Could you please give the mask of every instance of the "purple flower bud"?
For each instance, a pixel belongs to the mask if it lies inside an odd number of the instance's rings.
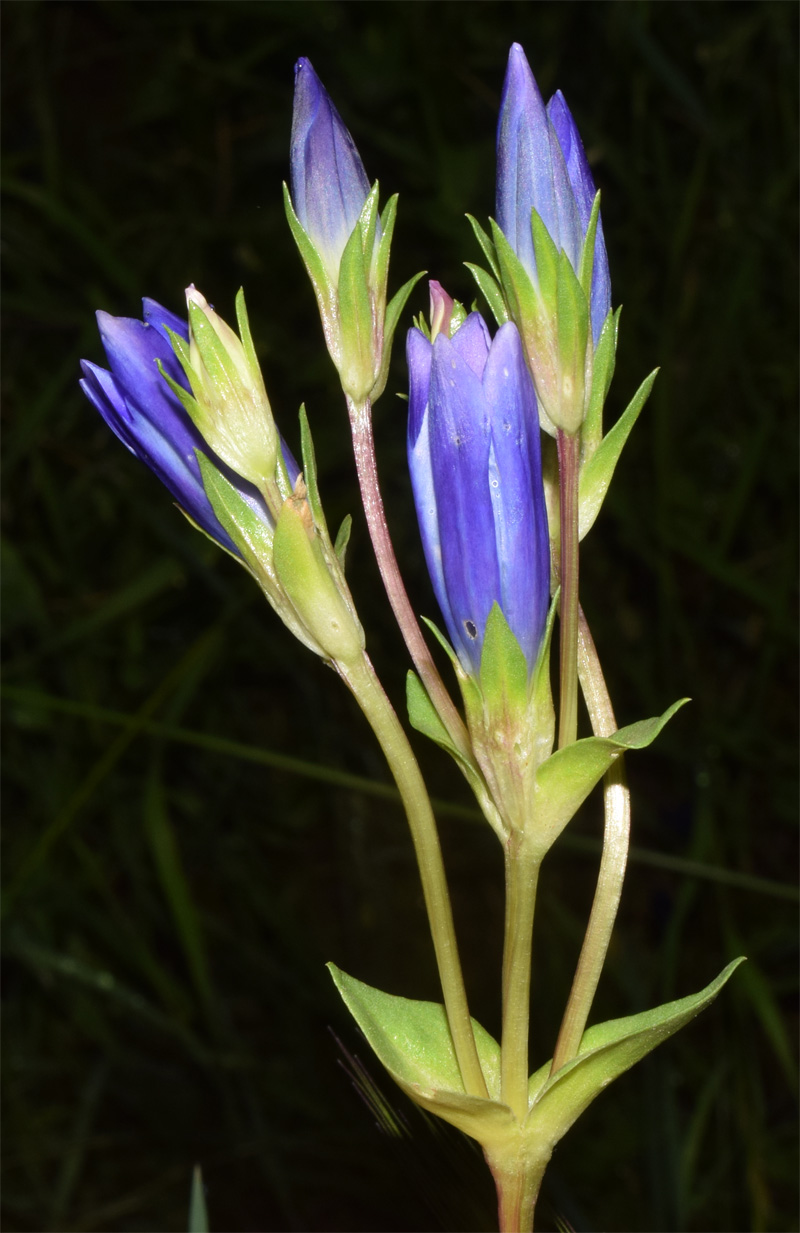
[[[487,617],[497,601],[532,670],[544,631],[549,599],[549,541],[541,471],[539,432],[536,398],[516,326],[507,322],[492,340],[480,314],[473,312],[451,338],[439,332],[432,345],[418,329],[408,331],[407,351],[410,379],[408,454],[415,502],[429,573],[452,643],[466,672],[478,673]]]
[[[497,139],[497,222],[531,277],[535,279],[536,267],[531,231],[531,209],[536,208],[557,248],[564,250],[577,274],[596,190],[576,124],[559,90],[545,106],[521,45],[515,43],[511,48],[503,93]],[[592,334],[595,346],[610,305],[610,278],[601,220],[597,221],[591,297]]]
[[[144,321],[114,317],[104,312],[97,312],[98,324],[111,371],[83,360],[81,388],[109,426],[128,449],[149,466],[175,498],[180,507],[204,531],[232,554],[240,555],[216,517],[203,485],[195,451],[200,450],[213,462],[265,521],[271,521],[264,502],[255,488],[230,470],[210,449],[158,369],[157,360],[169,376],[188,390],[188,382],[169,342],[168,329],[188,340],[189,334],[187,323],[150,299],[143,300]],[[292,484],[300,470],[284,444],[283,450]]]
[[[341,257],[346,244],[356,225],[370,190],[369,182],[356,147],[338,112],[308,59],[302,57],[295,66],[295,87],[291,139],[290,167],[291,197],[296,215],[321,257],[333,283],[337,284]]]

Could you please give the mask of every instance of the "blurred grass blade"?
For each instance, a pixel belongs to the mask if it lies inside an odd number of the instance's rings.
[[[5,894],[2,907],[2,916],[7,915],[26,884],[45,860],[51,849],[64,832],[68,830],[82,809],[91,799],[96,789],[111,771],[142,729],[145,723],[180,683],[189,664],[197,657],[205,657],[217,636],[217,630],[205,632],[197,639],[130,720],[130,725],[119,736],[91,769],[65,806],[41,834],[25,859]]]
[[[197,1164],[193,1171],[189,1212],[188,1233],[209,1233],[208,1220],[201,1169]]]
[[[105,708],[14,686],[2,686],[0,696],[24,706],[47,709],[102,723],[136,729],[134,735],[145,734],[208,750],[223,757],[232,757],[350,790],[399,802],[399,796],[395,788],[389,784],[266,749],[248,745],[225,738],[152,720]],[[745,891],[795,902],[800,901],[800,889],[793,883],[776,881],[705,862],[675,856],[632,845],[628,854],[631,862],[669,871],[682,876],[706,880]],[[458,817],[471,821],[482,821],[482,815],[475,807],[433,798],[432,803],[437,815]],[[600,852],[601,843],[593,838],[566,834],[557,841],[563,849],[594,857]]]
[[[145,829],[162,887],[174,919],[176,928],[196,987],[207,1008],[214,1008],[215,998],[210,979],[205,945],[200,922],[183,868],[178,845],[165,802],[163,787],[157,768],[153,768],[148,777],[144,797],[144,817]]]

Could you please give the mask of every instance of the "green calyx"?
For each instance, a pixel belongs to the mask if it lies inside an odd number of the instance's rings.
[[[275,573],[288,600],[302,624],[321,649],[325,658],[346,666],[361,659],[364,648],[363,631],[335,581],[314,523],[304,484],[300,480],[294,494],[285,502],[275,529],[273,549]]]
[[[237,294],[236,306],[240,337],[214,312],[203,296],[192,287],[187,293],[190,334],[188,345],[180,336],[170,332],[172,346],[191,386],[191,395],[160,368],[170,387],[180,400],[211,449],[238,474],[258,487],[269,502],[279,456],[278,437],[251,334],[242,290]]]
[[[284,202],[287,220],[313,286],[321,317],[326,345],[339,374],[344,393],[357,404],[369,398],[374,403],[383,391],[387,381],[392,342],[401,313],[414,286],[424,274],[418,273],[402,287],[387,304],[389,258],[397,210],[397,194],[390,199],[379,217],[379,186],[376,181],[367,197],[356,225],[348,240],[341,257],[337,280],[333,280],[320,254],[295,214],[288,188],[284,183]]]
[[[279,496],[272,520],[257,512],[208,457],[196,451],[204,486],[216,516],[236,546],[246,567],[257,579],[269,602],[291,632],[313,652],[345,669],[363,657],[364,637],[344,576],[343,566],[350,521],[345,520],[334,547],[331,543],[319,493],[313,445],[305,410],[300,408],[301,436],[305,481],[302,474],[290,491],[284,464],[272,491]]]

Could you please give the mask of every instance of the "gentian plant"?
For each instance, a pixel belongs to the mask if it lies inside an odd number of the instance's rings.
[[[330,965],[336,986],[386,1070],[415,1103],[478,1140],[497,1184],[500,1229],[531,1230],[542,1177],[555,1146],[584,1109],[609,1083],[710,1004],[739,961],[734,961],[700,993],[634,1016],[586,1027],[615,920],[627,855],[631,808],[622,755],[648,745],[677,710],[618,728],[578,593],[578,545],[597,517],[625,441],[656,376],[647,377],[609,434],[602,433],[603,407],[613,372],[619,314],[611,309],[609,267],[594,181],[575,122],[560,91],[545,106],[521,46],[511,48],[498,129],[497,216],[487,231],[471,220],[489,269],[470,266],[498,325],[494,337],[478,310],[468,312],[435,281],[430,282],[430,321],[421,316],[407,333],[409,467],[422,544],[447,636],[428,620],[428,632],[449,658],[462,705],[452,699],[405,593],[378,486],[371,409],[387,383],[393,336],[416,277],[387,300],[396,195],[382,213],[352,138],[308,59],[296,65],[287,218],[316,295],[326,346],[336,367],[348,412],[365,515],[388,597],[410,654],[407,701],[410,724],[451,754],[503,848],[506,890],[501,1041],[496,1041],[470,1015],[435,819],[413,750],[365,650],[365,638],[344,572],[349,519],[332,540],[322,505],[308,420],[301,407],[302,470],[276,427],[240,292],[235,333],[193,286],[186,291],[186,317],[144,300],[144,321],[97,315],[110,370],[85,361],[82,388],[114,432],[162,480],[188,519],[250,572],[287,628],[339,674],[376,734],[402,797],[415,847],[442,989],[442,1003],[416,1001],[370,987]],[[541,862],[590,792],[603,780],[604,843],[594,904],[553,1054],[531,1070],[529,1051],[532,934]],[[551,640],[559,619],[558,723],[551,684]],[[593,734],[577,739],[578,688],[585,701]]]

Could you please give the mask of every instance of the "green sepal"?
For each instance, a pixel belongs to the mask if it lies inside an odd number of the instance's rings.
[[[321,256],[297,217],[293,207],[288,186],[283,182],[283,191],[285,211],[288,223],[312,284],[322,314],[327,344],[331,347],[332,339],[328,335],[328,328],[336,316],[336,288],[329,275]]]
[[[487,272],[480,267],[472,263],[466,262],[465,264],[472,274],[481,292],[489,305],[498,326],[505,324],[510,318],[500,287],[494,278]]]
[[[380,217],[381,225],[381,237],[375,259],[374,282],[375,291],[379,302],[385,303],[386,291],[388,283],[388,272],[390,253],[398,206],[398,194],[394,194],[388,201]]]
[[[538,294],[527,271],[508,242],[504,234],[494,220],[490,220],[500,271],[499,281],[510,318],[516,321],[524,338],[527,332],[524,327],[530,322],[538,322],[540,315]]]
[[[583,465],[592,456],[602,440],[602,419],[603,409],[614,372],[621,306],[615,311],[610,309],[603,324],[594,353],[592,371],[592,384],[588,402],[587,411],[581,431],[581,455]]]
[[[273,555],[275,573],[298,618],[327,658],[346,666],[360,659],[364,648],[363,632],[332,577],[318,536],[313,527],[308,528],[301,504],[289,498],[283,506],[274,532]]]
[[[190,326],[202,363],[213,385],[224,398],[230,390],[237,391],[243,379],[229,352],[201,307],[189,299],[187,305]]]
[[[235,300],[235,306],[240,339],[246,360],[254,375],[262,376],[260,366],[252,338],[243,288],[239,288]]]
[[[275,577],[272,565],[273,543],[273,528],[254,511],[234,486],[200,450],[194,450],[200,469],[204,488],[217,518],[243,556],[247,564],[257,576]]]
[[[471,225],[476,238],[497,282],[501,280],[501,275],[497,257],[496,247],[492,240],[472,215],[468,214],[466,216]]]
[[[334,546],[334,552],[342,570],[344,571],[346,552],[350,537],[352,525],[352,516],[348,514],[343,519],[337,534]]]
[[[535,1128],[537,1135],[544,1135],[553,1144],[560,1140],[590,1103],[613,1081],[710,1005],[745,957],[740,957],[728,964],[718,977],[700,992],[635,1015],[610,1021],[591,1027],[584,1033],[577,1057],[549,1077],[550,1062],[531,1077],[529,1091],[533,1105],[524,1129]]]
[[[594,787],[617,758],[627,750],[644,748],[652,742],[669,720],[689,700],[685,698],[675,703],[660,716],[629,725],[606,738],[590,737],[575,742],[559,750],[541,763],[536,772],[534,806],[531,822],[531,839],[540,856],[544,856]]]
[[[427,692],[416,674],[409,670],[406,679],[406,697],[409,722],[414,729],[432,740],[460,762],[464,761],[447,731]]]
[[[166,382],[171,390],[178,398],[195,426],[202,435],[203,426],[205,422],[204,411],[193,395],[171,377],[164,368],[161,360],[157,358],[156,363],[159,372]]]
[[[559,395],[561,417],[557,425],[568,433],[575,434],[581,429],[585,410],[585,375],[586,353],[590,326],[589,304],[579,280],[566,253],[562,250],[558,257],[558,275],[556,299],[557,310],[556,321],[558,345]],[[571,388],[565,389],[565,380],[568,376]]]
[[[174,352],[180,363],[192,389],[196,388],[200,385],[199,376],[191,364],[189,344],[181,335],[173,331],[167,325],[166,329],[169,340]],[[171,385],[175,383],[165,374],[160,359],[157,362],[159,369]]]
[[[384,322],[383,339],[380,372],[370,395],[373,404],[383,392],[387,382],[393,339],[400,316],[411,292],[417,283],[424,275],[426,271],[421,271],[408,280],[394,295],[386,308]]]
[[[375,343],[369,282],[369,260],[364,251],[362,226],[367,227],[367,212],[374,208],[374,199],[371,193],[366,202],[357,226],[353,230],[342,253],[339,272],[338,293],[341,352],[338,367],[343,387],[355,400],[366,398],[375,382]]]
[[[580,256],[578,277],[587,300],[591,304],[591,296],[595,251],[596,232],[599,217],[600,201],[600,191],[598,190],[595,195],[585,237]]]
[[[529,671],[525,656],[498,603],[495,601],[486,622],[480,665],[480,687],[488,710],[492,715],[521,714],[527,709]]]
[[[531,232],[536,268],[536,280],[541,295],[546,304],[552,309],[556,303],[559,274],[560,253],[546,225],[538,212],[533,208],[531,212]]]
[[[377,257],[375,241],[380,213],[378,205],[379,185],[377,180],[372,187],[364,203],[357,225],[362,241],[362,246],[368,271],[373,266],[373,257],[377,262]],[[392,216],[392,230],[394,220]]]
[[[553,631],[560,595],[559,587],[551,601],[544,632],[531,680],[530,691],[530,705],[534,717],[535,745],[535,760],[537,765],[546,760],[551,754],[555,738],[555,728],[556,724],[552,693],[550,663],[550,653]]]
[[[579,485],[579,538],[583,539],[596,520],[612,478],[623,447],[649,395],[659,370],[655,369],[642,383],[626,409],[586,463],[581,467]]]
[[[341,996],[378,1058],[391,1076],[413,1101],[480,1141],[491,1139],[499,1132],[512,1129],[515,1124],[510,1108],[500,1102],[500,1048],[496,1041],[473,1018],[472,1023],[478,1055],[491,1099],[466,1095],[451,1038],[444,1007],[437,1003],[412,1000],[381,992],[349,976],[329,962],[328,968]]]
[[[433,621],[422,615],[421,620],[433,634],[439,644],[448,656],[458,681],[467,715],[481,713],[483,706],[483,697],[478,679],[466,672],[452,646]],[[473,789],[479,797],[479,802],[486,813],[481,794],[473,783]],[[491,825],[495,826],[496,818],[490,818]],[[471,769],[477,774],[476,768],[470,763]]]
[[[464,675],[464,671],[456,654],[453,648],[445,636],[432,620],[422,615],[421,620],[433,634],[439,644],[445,652],[454,668],[459,679]]]
[[[304,403],[302,404],[299,413],[301,437],[301,452],[303,463],[303,478],[306,488],[306,493],[316,527],[327,537],[328,530],[319,492],[314,446],[306,411]]]

